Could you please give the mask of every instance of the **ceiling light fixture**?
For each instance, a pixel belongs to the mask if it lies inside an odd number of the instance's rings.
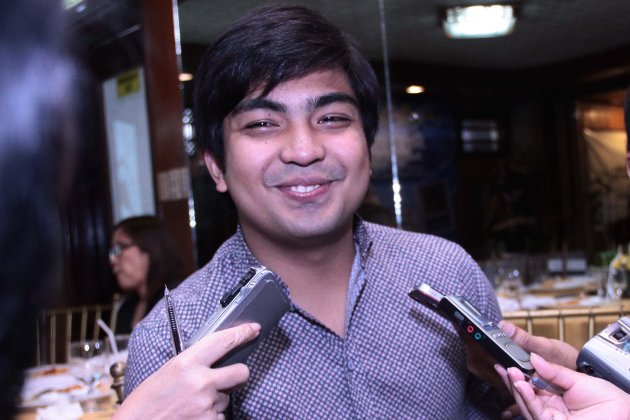
[[[179,76],[179,81],[181,82],[185,82],[189,81],[193,79],[193,74],[191,73],[180,73]]]
[[[417,85],[411,85],[406,87],[405,92],[408,94],[417,94],[421,93],[425,91],[425,89],[423,86]]]
[[[496,4],[492,5],[459,6],[446,8],[443,15],[442,24],[443,29],[446,35],[451,38],[484,38],[505,36],[510,34],[513,30],[516,20],[515,8],[511,5],[503,5]]]

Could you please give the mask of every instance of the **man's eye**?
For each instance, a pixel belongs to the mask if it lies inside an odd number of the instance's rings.
[[[329,115],[320,119],[319,122],[321,124],[342,124],[350,122],[350,118],[345,116],[335,115]]]
[[[274,124],[268,121],[257,121],[250,123],[246,124],[245,128],[248,129],[268,128],[272,127],[275,125]]]

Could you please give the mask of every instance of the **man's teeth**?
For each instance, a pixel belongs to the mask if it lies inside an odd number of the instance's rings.
[[[319,183],[316,185],[311,185],[305,186],[303,185],[291,186],[290,189],[291,192],[303,193],[307,193],[311,192],[320,187]]]

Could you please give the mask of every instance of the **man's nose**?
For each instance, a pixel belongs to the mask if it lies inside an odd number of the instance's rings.
[[[301,125],[295,127],[286,133],[286,139],[283,145],[280,156],[284,163],[290,163],[302,166],[306,166],[318,161],[323,160],[326,154],[325,149],[320,137],[307,125]]]

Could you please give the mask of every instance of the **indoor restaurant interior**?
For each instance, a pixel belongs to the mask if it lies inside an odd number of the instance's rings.
[[[562,340],[579,349],[605,327],[628,313],[630,305],[630,179],[626,167],[624,103],[630,83],[630,2],[615,0],[426,0],[270,1],[257,0],[64,0],[65,39],[86,73],[81,82],[81,116],[77,130],[76,160],[67,195],[56,211],[55,228],[59,230],[58,269],[50,292],[32,322],[33,347],[28,349],[30,372],[53,373],[70,362],[74,343],[103,340],[111,362],[113,347],[122,356],[132,327],[146,312],[121,313],[136,291],[121,285],[115,260],[126,247],[114,240],[127,219],[141,216],[158,223],[178,259],[167,283],[170,290],[210,261],[218,247],[236,231],[238,222],[233,203],[216,189],[196,142],[192,108],[195,72],[204,51],[229,24],[251,9],[270,4],[299,4],[314,9],[354,37],[368,57],[381,85],[380,122],[370,157],[371,171],[369,190],[357,214],[366,221],[444,238],[461,246],[482,269],[495,292],[503,317],[533,334]],[[124,358],[122,362],[105,366],[106,386],[65,400],[78,403],[85,412],[99,410],[103,419],[111,417],[122,397]],[[54,407],[61,391],[31,384],[30,392],[22,391],[16,418],[27,419]],[[476,27],[462,15],[465,6],[489,6],[495,4],[512,7],[497,14],[506,19],[496,30],[488,22]],[[148,304],[160,302],[165,290],[162,284]]]

